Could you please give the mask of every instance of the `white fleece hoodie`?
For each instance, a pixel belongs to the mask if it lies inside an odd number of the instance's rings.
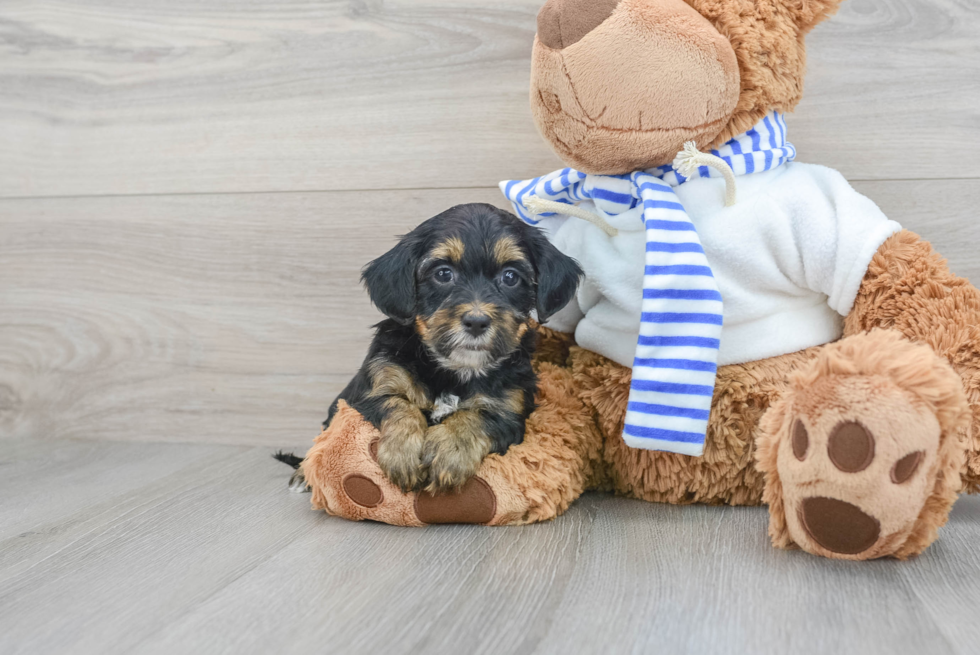
[[[790,162],[766,172],[737,176],[738,203],[725,208],[723,178],[694,178],[674,189],[696,228],[725,304],[718,365],[734,364],[771,357],[834,341],[842,336],[842,319],[850,310],[872,256],[887,238],[902,228],[887,218],[871,200],[856,192],[838,171],[821,166]],[[610,219],[619,234],[611,237],[589,222],[566,216],[546,217],[538,224],[560,250],[579,261],[586,274],[574,300],[547,322],[549,328],[574,333],[577,344],[631,368],[640,326],[646,235],[640,215],[641,206]],[[579,206],[592,210],[595,206],[586,199]]]

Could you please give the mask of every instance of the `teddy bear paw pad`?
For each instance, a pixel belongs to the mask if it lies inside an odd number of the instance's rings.
[[[419,520],[426,524],[464,523],[484,524],[490,522],[496,514],[496,497],[489,484],[480,477],[473,477],[468,481],[455,493],[433,495],[427,492],[418,493],[415,502],[415,511]]]
[[[913,406],[898,389],[883,390],[879,387],[871,393],[844,394],[862,400],[855,403],[832,402],[820,407],[801,407],[777,456],[777,467],[782,485],[787,527],[794,542],[807,551],[829,557],[852,559],[868,559],[893,554],[907,539],[935,483],[940,430],[936,416],[923,408]],[[862,391],[860,380],[854,380],[854,391]]]
[[[827,497],[807,497],[801,502],[799,519],[810,538],[826,550],[840,554],[856,555],[867,550],[876,543],[880,535],[880,522],[851,503]]]

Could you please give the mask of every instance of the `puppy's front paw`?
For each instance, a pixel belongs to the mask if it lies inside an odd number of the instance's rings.
[[[289,481],[288,486],[289,490],[296,493],[305,493],[311,491],[305,477],[304,471],[300,468],[293,473]]]
[[[489,453],[491,444],[489,439],[474,421],[447,420],[443,423],[430,427],[427,432],[423,449],[423,464],[427,467],[429,483],[425,490],[434,493],[456,490],[476,474],[485,456]]]
[[[417,444],[413,442],[399,442],[389,439],[382,438],[378,447],[378,464],[387,478],[405,493],[421,488],[426,478],[421,462],[422,457],[421,440]]]
[[[385,476],[405,493],[420,489],[426,482],[426,472],[422,462],[426,424],[420,413],[418,420],[406,418],[384,422],[381,427],[381,435],[377,451],[377,461]]]

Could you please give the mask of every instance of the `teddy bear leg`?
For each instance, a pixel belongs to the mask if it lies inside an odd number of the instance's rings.
[[[303,462],[301,469],[312,492],[312,507],[352,520],[373,520],[396,525],[418,526],[438,523],[521,524],[550,519],[562,513],[592,483],[599,458],[600,440],[591,414],[577,397],[571,370],[538,360],[538,407],[528,420],[524,442],[511,447],[504,455],[490,455],[484,461],[477,475],[454,494],[405,493],[386,479],[376,461],[378,431],[345,403],[341,404],[331,426],[319,436]]]
[[[808,552],[832,558],[861,560],[889,556],[903,558],[920,553],[935,539],[960,489],[970,414],[962,383],[949,364],[929,347],[906,340],[897,332],[879,329],[851,336],[823,348],[814,361],[791,375],[787,393],[764,415],[757,451],[758,467],[765,477],[764,501],[770,506],[770,535],[775,547],[799,547]]]
[[[703,456],[697,457],[627,447],[622,438],[623,423],[630,391],[631,370],[594,353],[573,347],[569,357],[580,397],[593,412],[603,440],[603,457],[605,477],[598,484],[618,494],[651,502],[679,504],[700,503],[738,505],[761,505],[764,484],[763,477],[755,467],[754,450],[761,419],[770,406],[785,394],[789,372],[804,366],[815,357],[820,347],[758,361],[719,367]]]

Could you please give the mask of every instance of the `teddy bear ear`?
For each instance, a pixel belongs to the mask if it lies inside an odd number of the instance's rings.
[[[782,0],[794,17],[801,30],[801,34],[805,34],[815,26],[836,12],[843,0]]]

